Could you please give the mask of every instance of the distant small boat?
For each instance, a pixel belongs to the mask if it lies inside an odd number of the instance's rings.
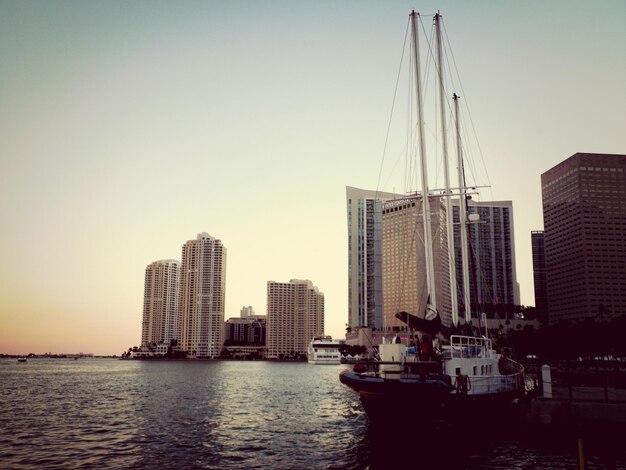
[[[19,362],[27,362],[27,359],[24,357],[20,357],[16,360]]]
[[[339,348],[342,343],[338,340],[333,340],[331,336],[322,336],[318,337],[314,337],[309,345],[307,353],[309,363],[314,364],[340,364],[341,360],[341,354]]]

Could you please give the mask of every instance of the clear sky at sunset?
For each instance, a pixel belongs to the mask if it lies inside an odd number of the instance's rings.
[[[227,249],[226,318],[237,316],[243,305],[265,314],[267,280],[309,279],[326,295],[326,333],[341,338],[347,321],[348,281],[345,185],[376,190],[408,15],[413,8],[426,15],[441,10],[463,86],[462,98],[468,103],[492,189],[482,199],[513,200],[518,281],[524,305],[534,305],[529,231],[543,228],[540,174],[576,152],[626,153],[626,1],[301,1],[0,1],[0,353],[89,352],[114,355],[140,343],[145,266],[158,259],[180,259],[182,244],[204,231],[221,240]],[[393,178],[382,178],[379,190],[401,190]],[[391,174],[395,155],[390,149],[383,171]]]

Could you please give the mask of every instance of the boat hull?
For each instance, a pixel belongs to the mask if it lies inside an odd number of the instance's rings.
[[[339,377],[341,382],[359,394],[364,409],[369,418],[375,421],[393,418],[396,412],[401,412],[406,416],[411,415],[421,418],[443,418],[460,415],[470,407],[475,413],[477,409],[489,410],[502,409],[507,407],[517,399],[523,397],[524,389],[482,394],[466,394],[458,393],[449,376],[445,374],[441,374],[425,377],[396,378],[392,379],[356,372],[352,370],[344,370]]]
[[[370,376],[358,373],[351,370],[345,370],[340,375],[340,381],[344,384],[356,391],[362,396],[368,397],[383,396],[398,396],[404,394],[409,394],[415,398],[432,399],[449,395],[454,388],[451,384],[449,377],[443,374],[433,378],[400,378],[388,379]]]
[[[450,378],[443,374],[431,377],[418,377],[389,379],[361,374],[348,369],[340,373],[340,381],[350,388],[359,393],[362,405],[366,413],[371,420],[376,421],[394,418],[399,411],[405,417],[413,415],[423,417],[427,415],[435,416],[454,389],[450,382]]]
[[[359,393],[364,407],[369,416],[373,410],[383,409],[391,404],[397,405],[401,403],[425,404],[439,404],[446,400],[454,388],[451,384],[448,376],[442,374],[434,377],[420,378],[416,377],[387,379],[358,373],[351,370],[345,370],[340,375],[340,382]]]
[[[338,359],[329,359],[325,360],[317,359],[308,359],[308,363],[310,364],[321,365],[337,365],[341,364],[341,362],[340,358],[336,358]]]

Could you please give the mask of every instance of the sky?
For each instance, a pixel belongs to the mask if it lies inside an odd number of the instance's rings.
[[[440,9],[462,87],[462,102],[469,108],[476,143],[477,180],[491,184],[482,200],[513,200],[517,272],[522,304],[534,306],[530,231],[543,229],[540,174],[577,152],[626,153],[626,1],[609,1],[385,1],[64,1],[0,0],[0,353],[71,353],[118,354],[140,343],[145,266],[158,259],[180,259],[183,244],[203,231],[221,240],[227,249],[226,318],[238,316],[242,306],[253,306],[257,314],[265,314],[267,280],[310,279],[325,295],[326,334],[342,338],[348,317],[348,278],[345,186],[401,192],[399,152],[391,143],[383,153],[409,13],[414,8],[426,17]]]

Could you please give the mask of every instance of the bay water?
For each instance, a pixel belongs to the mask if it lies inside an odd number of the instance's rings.
[[[325,366],[296,363],[257,361],[145,361],[90,358],[68,359],[29,358],[25,364],[7,358],[0,360],[0,468],[197,468],[224,469],[228,468],[335,469],[388,468],[399,465],[411,468],[578,468],[578,446],[574,434],[530,431],[513,423],[495,424],[478,416],[461,425],[434,429],[430,423],[408,422],[403,419],[401,403],[392,423],[372,423],[363,412],[358,396],[339,382],[338,375],[347,365]],[[626,456],[623,447],[610,443],[616,436],[609,434],[585,442],[585,458],[589,468],[626,468]]]

